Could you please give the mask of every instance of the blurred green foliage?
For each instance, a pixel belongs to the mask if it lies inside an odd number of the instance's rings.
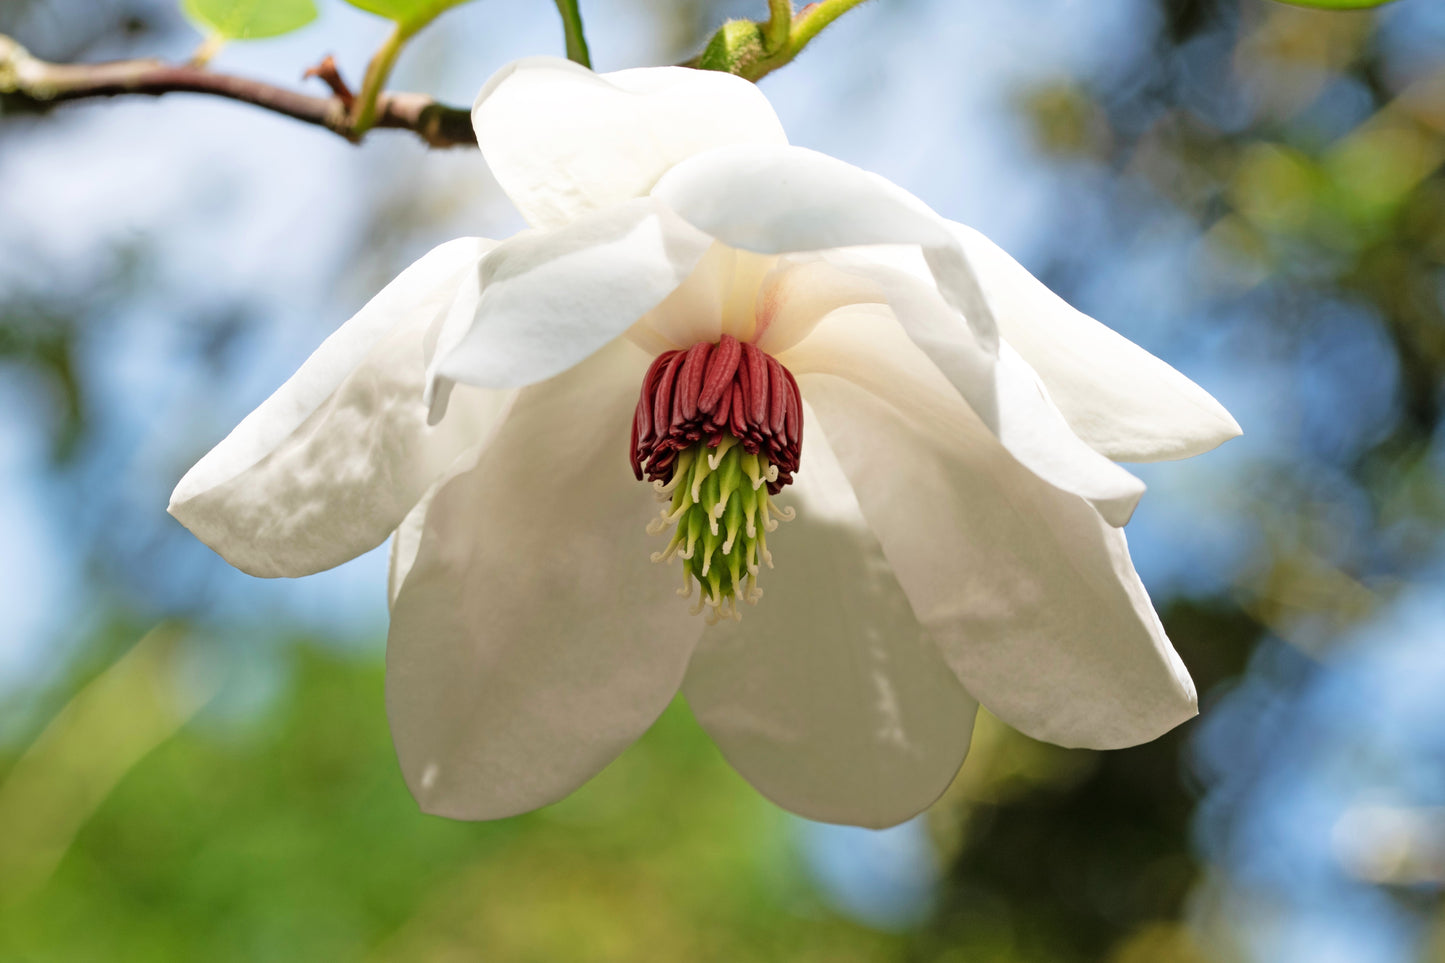
[[[318,14],[313,0],[181,0],[181,9],[205,31],[227,39],[261,39],[289,33],[312,22]]]
[[[226,673],[214,648],[173,627],[152,634],[82,690],[21,759],[0,763],[0,813],[26,813],[0,841],[0,959],[168,961],[505,959],[509,960],[871,961],[896,958],[901,940],[843,921],[823,908],[806,887],[784,817],[733,773],[681,705],[674,706],[641,742],[575,795],[548,810],[500,823],[467,824],[421,815],[401,781],[384,719],[382,666],[299,640],[286,646],[280,686],[263,714],[227,712],[225,691],[187,722],[177,705],[208,697]],[[58,839],[68,844],[52,875],[35,876],[34,852]]]
[[[470,1],[468,0],[344,0],[351,5],[399,23],[426,23],[447,9]]]

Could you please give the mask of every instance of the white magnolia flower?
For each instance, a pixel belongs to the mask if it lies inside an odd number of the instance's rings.
[[[1144,486],[1116,462],[1190,457],[1240,432],[1218,402],[1171,367],[1064,303],[977,231],[949,222],[885,179],[787,143],[775,114],[753,84],[722,74],[663,67],[600,75],[548,58],[507,66],[481,91],[472,114],[486,163],[534,228],[504,242],[464,238],[434,248],[387,286],[178,484],[169,510],[238,568],[259,576],[299,576],[332,567],[376,546],[393,533],[387,707],[405,778],[424,810],[463,819],[509,816],[559,799],[599,771],[649,726],[680,690],[732,765],[778,805],[814,819],[883,827],[923,811],[947,786],[964,759],[979,702],[1028,735],[1069,746],[1122,747],[1153,738],[1196,713],[1195,691],[1132,566],[1122,530]],[[679,567],[691,589],[701,602],[678,599]]]

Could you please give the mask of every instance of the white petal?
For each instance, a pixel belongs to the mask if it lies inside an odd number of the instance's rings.
[[[651,192],[690,223],[728,245],[761,253],[778,254],[860,245],[913,243],[928,246],[957,246],[947,223],[914,196],[881,177],[831,157],[799,147],[771,145],[748,145],[718,148],[684,160],[662,177]]]
[[[678,164],[656,186],[652,193],[688,221],[726,244],[762,253],[818,252],[834,248],[888,245],[919,245],[938,291],[989,353],[997,350],[997,328],[971,266],[949,224],[916,197],[883,178],[826,155],[796,147],[771,145],[736,145],[703,153]]]
[[[996,354],[982,345],[931,284],[903,271],[835,252],[830,257],[838,264],[877,283],[906,335],[921,349],[1011,455],[1041,479],[1061,490],[1087,499],[1111,525],[1122,526],[1129,519],[1146,487],[1137,477],[1086,445],[1071,429],[1028,364],[1007,343],[999,342]],[[816,367],[804,358],[815,338],[808,338],[782,361],[796,373],[799,365]],[[880,329],[890,327],[885,312],[863,308],[856,312],[857,318],[876,317]]]
[[[405,270],[319,347],[297,372],[184,476],[172,495],[169,512],[239,569],[261,576],[300,576],[339,564],[381,543],[442,469],[486,427],[500,402],[496,393],[473,391],[444,424],[428,429],[422,395],[425,373],[437,327],[461,284],[495,242],[467,237],[438,246]]]
[[[540,57],[517,61],[499,70],[479,93],[471,114],[483,155],[500,185],[531,224],[548,228],[646,193],[669,167],[698,152],[731,143],[786,143],[786,136],[768,101],[755,85],[731,74],[674,67],[634,69],[599,75],[564,60]]]
[[[553,231],[530,231],[506,241],[487,256],[476,278],[479,291],[472,325],[436,367],[436,377],[483,387],[517,387],[539,382],[571,367],[617,337],[671,293],[689,275],[711,245],[710,239],[645,197],[584,217]]]
[[[962,225],[953,226],[977,273],[1002,335],[1039,375],[1075,433],[1107,457],[1128,461],[1152,461],[1186,457],[1202,453],[1241,433],[1238,424],[1212,396],[1169,365],[1097,321],[1071,307],[981,233]]]
[[[756,325],[755,304],[760,284],[780,259],[713,243],[689,276],[659,304],[640,319],[628,332],[629,338],[651,353],[688,348],[703,341],[716,342],[724,332],[744,341],[752,340]]]
[[[920,351],[899,332],[842,311],[825,320],[809,341],[815,349],[813,373],[793,370],[848,475],[865,516],[917,614],[969,691],[998,716],[1031,736],[1069,746],[1112,748],[1148,741],[1196,713],[1195,689],[1167,638],[1130,560],[1122,531],[1109,527],[1085,501],[1045,484],[1010,458]]]
[[[841,270],[821,258],[785,258],[764,281],[758,293],[756,345],[765,352],[777,356],[804,339],[823,318],[834,310],[855,304],[879,302],[881,296],[877,286],[853,274]]]
[[[522,390],[476,464],[442,485],[432,498],[416,554],[393,606],[387,658],[387,706],[404,778],[424,811],[457,818],[488,819],[520,813],[559,799],[597,772],[645,730],[675,695],[702,623],[675,594],[677,580],[649,557],[659,546],[644,528],[658,510],[652,490],[633,479],[625,457],[637,391],[649,358],[626,341],[618,341],[553,380]]]
[[[723,622],[707,630],[692,659],[683,688],[690,707],[732,765],[762,793],[791,812],[813,819],[879,828],[900,823],[927,808],[950,784],[968,749],[977,704],[961,686],[924,632],[859,513],[857,502],[809,412],[808,443],[796,482],[780,498],[798,509],[798,519],[780,527],[770,540],[777,567],[763,572],[764,598],[754,607],[745,607],[741,623]]]
[[[460,474],[474,469],[481,452],[490,442],[496,431],[504,423],[507,411],[518,392],[508,392],[505,404],[501,407],[490,431],[456,457],[452,464],[437,479],[406,515],[393,534],[388,567],[387,599],[389,608],[394,605],[401,588],[415,563],[420,547],[430,506],[438,491]]]
[[[762,255],[714,242],[692,273],[663,301],[628,330],[629,339],[654,355],[667,350],[683,350],[701,342],[716,342],[724,333],[753,344],[775,356],[802,339],[824,315],[842,306],[880,300],[877,285],[842,270],[815,255],[793,256]]]

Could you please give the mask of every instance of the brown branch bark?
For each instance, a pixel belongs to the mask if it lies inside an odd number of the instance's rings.
[[[340,96],[318,97],[246,77],[217,73],[200,66],[168,64],[157,60],[130,60],[91,64],[56,64],[37,59],[12,39],[0,34],[0,92],[6,107],[43,111],[56,104],[85,99],[131,95],[157,96],[179,92],[213,95],[257,106],[331,131],[351,141],[359,140],[350,127],[348,106]],[[378,97],[376,127],[411,131],[431,147],[477,146],[468,113],[418,93],[384,92]]]

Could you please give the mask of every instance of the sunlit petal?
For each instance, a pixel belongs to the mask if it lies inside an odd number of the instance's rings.
[[[646,488],[635,483],[625,459],[631,413],[648,356],[620,340],[555,379],[521,390],[490,443],[479,448],[478,460],[441,485],[431,500],[412,562],[394,601],[388,647],[387,703],[393,734],[406,781],[424,810],[460,819],[496,818],[530,810],[560,798],[594,775],[647,728],[676,693],[702,623],[675,594],[676,581],[649,560],[656,547],[645,526],[658,508]]]
[[[673,68],[634,69],[599,75],[564,60],[540,56],[513,62],[493,76],[477,97],[472,116],[484,158],[503,189],[533,226],[553,227],[646,193],[663,173],[679,161],[704,150],[731,143],[786,143],[786,137],[766,97],[750,82],[723,72]]]
[[[527,232],[505,242],[490,253],[469,283],[475,284],[475,313],[467,330],[435,367],[436,378],[485,387],[517,387],[542,381],[569,368],[614,339],[662,301],[688,277],[712,243],[710,239],[649,199],[642,198],[578,219],[557,230]],[[449,318],[448,330],[458,322]]]
[[[259,576],[301,576],[339,564],[381,543],[445,466],[485,428],[502,401],[498,393],[470,390],[442,424],[428,428],[421,392],[435,332],[461,284],[495,242],[465,237],[437,247],[404,271],[318,348],[299,370],[181,479],[168,506],[171,514],[236,567]]]
[[[738,621],[709,627],[690,664],[683,689],[696,716],[735,768],[763,793],[788,810],[813,819],[873,827],[898,824],[928,807],[949,785],[968,749],[977,704],[959,683],[919,624],[859,511],[856,499],[815,423],[798,478],[780,500],[797,508],[798,518],[780,528],[772,541],[777,567],[766,572],[765,596]]]
[[[809,339],[810,354],[798,354],[795,372],[855,491],[864,514],[916,613],[968,690],[998,716],[1031,736],[1068,746],[1121,747],[1152,739],[1196,713],[1195,688],[1164,632],[1130,560],[1123,533],[1105,523],[1086,501],[1043,483],[1008,454],[916,346],[902,334],[855,309],[831,315]]]
[[[961,225],[953,225],[977,273],[1003,337],[1038,374],[1072,428],[1089,445],[1111,458],[1127,461],[1152,461],[1188,457],[1207,451],[1240,434],[1238,423],[1214,398],[1171,366],[1102,324],[1070,306],[981,233]]]

